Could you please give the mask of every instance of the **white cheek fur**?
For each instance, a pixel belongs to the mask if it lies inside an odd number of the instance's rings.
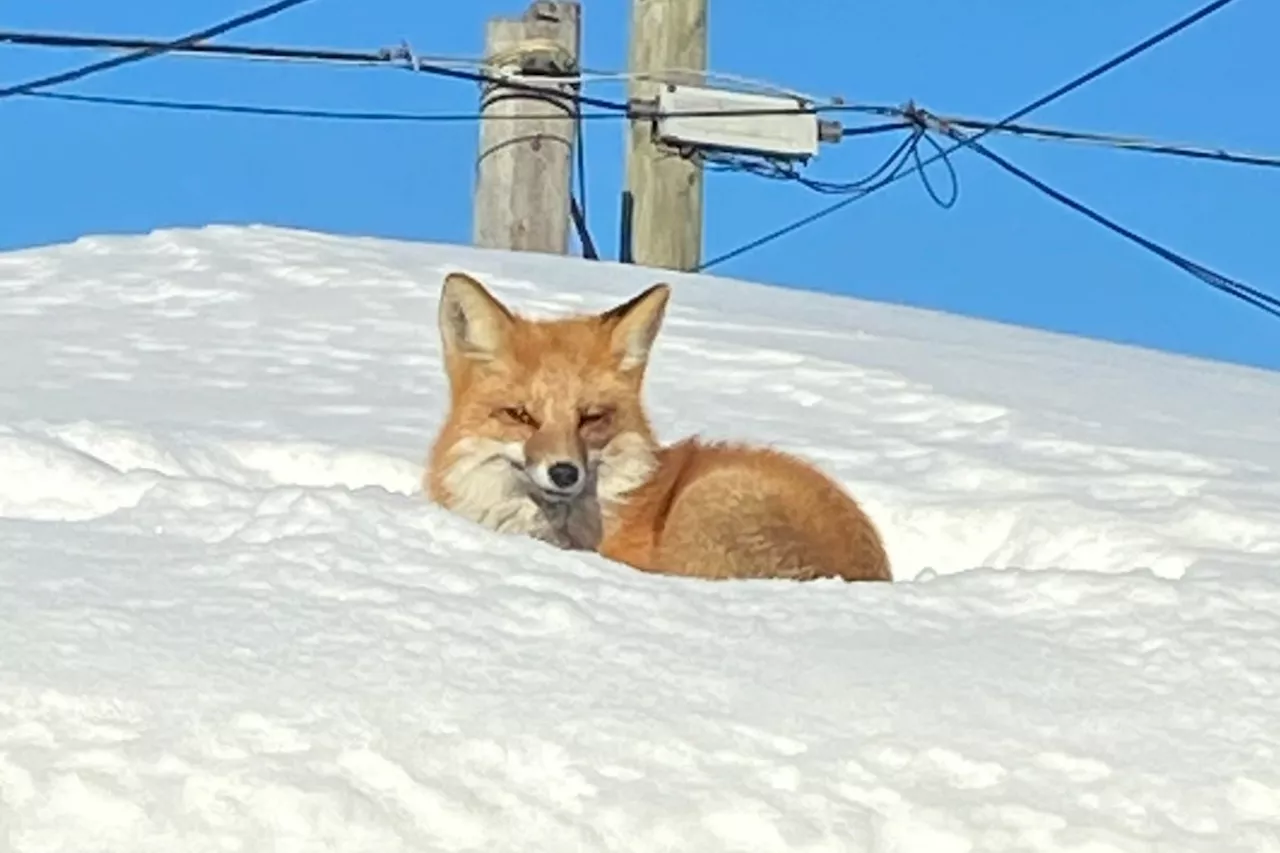
[[[637,432],[620,433],[598,453],[594,464],[597,496],[600,502],[606,506],[621,501],[627,494],[647,481],[656,467],[657,462],[654,450],[649,440]]]
[[[571,503],[548,505],[534,499],[524,470],[524,445],[480,438],[462,439],[453,449],[442,481],[449,495],[448,507],[454,512],[499,533],[531,536],[565,548],[594,549],[599,545],[603,528],[602,510],[619,501],[648,478],[657,464],[652,447],[641,434],[623,433],[589,458],[589,487]]]
[[[448,466],[442,479],[449,496],[449,508],[456,513],[496,531],[517,533],[529,531],[535,524],[534,504],[530,497],[521,470],[524,463],[523,445],[480,438],[467,438],[458,442],[451,450]]]

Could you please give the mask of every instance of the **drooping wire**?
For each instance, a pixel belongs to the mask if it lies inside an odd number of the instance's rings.
[[[365,51],[345,49],[293,47],[200,42],[167,48],[166,53],[185,56],[295,62],[314,62],[361,66],[387,65],[391,60],[392,49]],[[71,49],[102,49],[135,51],[164,48],[173,43],[158,39],[133,37],[92,36],[8,30],[0,30],[0,44]],[[418,61],[435,65],[463,67],[483,67],[484,61],[467,57],[425,54],[416,54]]]
[[[920,169],[948,156],[958,150],[1060,98],[1143,53],[1228,5],[1235,0],[1213,0],[1160,31],[1015,111],[1000,121],[961,142],[942,150],[919,164]],[[703,271],[759,247],[772,242],[837,212],[866,196],[870,192],[850,196],[813,212],[800,219],[765,234],[736,249],[718,255],[698,266],[695,271]],[[875,189],[880,189],[905,176],[905,172],[892,176]]]
[[[1215,289],[1246,302],[1280,319],[1280,299],[1265,292],[1212,270],[1177,253],[1117,223],[1082,203],[1068,196],[1018,167],[980,143],[969,138],[967,144],[974,151],[1053,199],[1085,216],[1094,222],[1126,238],[1194,276]],[[958,131],[953,130],[949,132],[956,139],[966,138]]]
[[[561,83],[584,85],[591,82],[616,81],[639,79],[667,84],[689,82],[713,84],[717,81],[734,85],[738,89],[794,98],[798,102],[817,103],[821,98],[738,75],[684,68],[665,68],[655,72],[609,71],[584,68],[580,74],[556,75]],[[253,59],[328,62],[359,65],[386,64],[390,58],[387,50],[374,53],[345,50],[214,44],[189,44],[169,51],[173,53]],[[161,40],[131,37],[90,36],[0,29],[0,43],[54,48],[137,49],[166,45]],[[483,69],[489,65],[484,58],[470,56],[419,54],[414,57],[423,64],[460,68]],[[826,108],[842,110],[851,109],[833,104]],[[784,112],[797,112],[798,107]],[[764,114],[776,112],[774,108]]]
[[[25,97],[78,103],[181,112],[234,114],[267,117],[384,122],[435,123],[472,123],[480,121],[522,120],[519,114],[483,115],[477,112],[447,113],[418,113],[387,111],[335,110],[299,107],[276,107],[259,105],[34,91],[25,93]],[[1171,143],[1133,136],[1076,131],[1022,124],[1011,124],[997,127],[995,122],[931,113],[919,109],[918,114],[928,116],[931,124],[969,129],[993,128],[998,132],[1030,138],[1091,144],[1136,152],[1263,167],[1280,167],[1280,156],[1243,153],[1204,145]],[[841,128],[841,137],[852,138],[911,128],[913,122],[901,120],[879,124]],[[576,117],[579,121],[623,120],[633,116],[615,110],[579,111]],[[903,109],[866,106],[860,110],[904,115]],[[820,112],[846,107],[816,107]],[[809,187],[820,192],[823,181]],[[739,171],[755,171],[754,167],[734,168]],[[670,115],[687,116],[683,111]]]
[[[1116,67],[1229,4],[1233,0],[1215,0],[1158,33],[998,122],[935,116],[912,106],[908,109],[838,104],[684,113],[680,115],[738,116],[843,111],[906,118],[878,125],[843,129],[842,136],[853,137],[909,127],[912,132],[876,170],[859,180],[844,182],[821,181],[803,176],[789,163],[711,154],[702,155],[710,168],[722,168],[800,183],[815,192],[846,196],[843,200],[700,266],[704,270],[805,226],[916,171],[935,202],[946,208],[955,203],[959,185],[948,155],[968,145],[1056,199],[1165,258],[1217,288],[1228,291],[1273,312],[1280,304],[1274,297],[1213,272],[1143,238],[1044,185],[976,142],[987,134],[998,131],[1045,138],[1101,143],[1128,149],[1266,166],[1280,166],[1280,158],[1235,154],[1220,150],[1163,144],[1130,138],[1017,125],[1012,122]],[[0,90],[0,97],[19,95],[77,102],[180,110],[348,120],[431,122],[470,121],[491,118],[473,114],[427,114],[282,108],[80,95],[38,91],[43,88],[79,79],[104,70],[169,52],[381,64],[407,60],[413,71],[543,92],[543,88],[516,77],[489,74],[477,61],[454,62],[464,68],[448,67],[447,60],[418,57],[407,47],[370,53],[202,44],[204,40],[295,7],[309,0],[282,0],[172,42],[0,33],[0,42],[73,46],[130,46],[133,52],[76,69]],[[586,173],[583,126],[584,119],[636,117],[629,105],[575,95],[577,208],[575,214],[586,253],[595,254],[586,230]],[[946,201],[934,189],[924,168],[942,159],[953,187]],[[958,142],[946,150],[928,132],[934,125]],[[922,161],[919,147],[922,142],[932,145],[936,154]],[[591,114],[581,111],[581,104],[598,105],[607,111]],[[951,126],[979,129],[973,136],[953,132]]]
[[[795,162],[766,158],[749,157],[718,152],[705,152],[698,155],[705,167],[713,171],[743,172],[767,179],[795,182],[821,194],[836,195],[864,195],[884,184],[886,172],[891,178],[907,170],[918,173],[931,197],[940,207],[949,208],[955,204],[958,194],[958,179],[949,159],[942,160],[948,169],[951,187],[949,198],[944,200],[934,188],[925,170],[920,167],[919,145],[925,141],[937,150],[941,147],[923,128],[917,128],[900,142],[887,158],[872,172],[856,180],[843,182],[824,181],[803,176]],[[902,123],[878,126],[880,131],[895,130],[908,125]],[[908,160],[915,166],[908,168]]]
[[[224,33],[273,16],[306,3],[310,0],[279,0],[270,4],[173,41],[143,48],[68,71],[55,74],[0,89],[0,98],[4,98],[31,93],[37,90],[81,79],[100,72],[142,60],[213,38]]]
[[[418,54],[404,46],[367,51],[252,45],[193,43],[174,48],[174,42],[136,37],[85,36],[0,29],[0,44],[79,49],[88,48],[162,52],[192,56],[299,62],[321,62],[360,66],[399,65],[408,57],[426,74],[439,68],[486,69],[484,59],[451,55]],[[1077,131],[927,113],[939,124],[1050,140],[1087,143],[1141,152],[1267,167],[1280,167],[1280,157],[1228,151],[1218,146],[1177,144],[1131,136]],[[32,91],[27,96],[110,105],[198,112],[220,112],[267,116],[364,120],[464,122],[481,118],[476,114],[424,115],[362,111],[339,111],[110,96],[94,96]],[[795,98],[796,106],[706,111],[679,111],[668,115],[725,117],[797,114],[861,113],[899,119],[888,123],[842,128],[841,136],[848,138],[913,126],[901,119],[905,111],[899,107],[833,102],[820,104],[816,97],[730,74],[702,72],[699,76],[751,85],[752,89]],[[693,75],[688,69],[672,69],[660,75],[594,71],[575,75],[554,75],[561,84],[581,83],[591,80],[650,78],[664,82],[679,82],[681,75]],[[622,103],[609,102],[606,110],[593,113],[579,112],[582,120],[637,118],[636,112]],[[505,76],[509,84],[524,85],[529,81]],[[519,116],[497,116],[493,119],[513,119]]]
[[[188,101],[74,94],[58,92],[31,92],[27,97],[76,103],[200,113],[218,113],[274,117],[387,122],[434,123],[476,123],[482,121],[523,120],[524,116],[512,114],[483,115],[478,112],[446,113],[424,113],[373,111],[352,111]],[[624,113],[596,111],[580,113],[580,118],[585,121],[602,119],[617,120],[625,117]]]
[[[871,194],[906,174],[917,173],[933,201],[943,208],[950,208],[957,202],[959,189],[957,174],[946,152],[930,160],[922,160],[918,148],[922,141],[927,142],[937,151],[943,151],[938,142],[930,136],[925,128],[915,127],[873,172],[855,181],[844,183],[821,182],[798,175],[783,167],[781,174],[764,172],[765,176],[796,181],[817,192],[847,196],[838,205],[843,206]],[[802,228],[828,215],[834,204],[704,262],[698,269],[703,270],[751,251],[758,247]],[[928,176],[926,166],[940,158],[947,170],[951,189],[948,197],[944,199],[934,188]],[[755,174],[762,174],[758,165],[754,164],[748,169]],[[726,167],[718,163],[712,168],[721,169]],[[729,168],[743,168],[732,164]],[[775,165],[767,168],[781,168]]]
[[[913,126],[911,122],[900,120],[871,125],[854,126],[840,129],[842,138],[849,138],[868,135],[872,135],[895,130],[909,129]]]
[[[353,111],[199,102],[84,95],[56,92],[31,92],[28,97],[76,103],[156,109],[166,111],[230,114],[272,117],[383,122],[431,123],[455,123],[478,122],[482,117],[477,113],[421,113],[370,111]],[[518,118],[518,116],[491,116],[490,118]]]
[[[1027,138],[1093,144],[1115,149],[1270,168],[1280,167],[1280,156],[1273,156],[1230,151],[1222,148],[1202,145],[1170,143],[1138,137],[1077,131],[1013,123],[995,127],[993,122],[927,113],[933,124],[943,127],[949,126],[969,130],[980,130],[991,128],[1000,132]]]
[[[579,106],[575,111],[575,150],[577,187],[576,194],[570,193],[571,217],[579,238],[583,256],[591,260],[599,260],[598,251],[591,236],[587,211],[587,193],[585,143],[585,126],[582,120],[582,112]]]
[[[280,0],[272,5],[178,40],[167,42],[153,39],[84,37],[0,31],[0,42],[42,46],[127,48],[133,51],[80,69],[0,90],[0,96],[30,94],[36,89],[71,81],[102,70],[163,53],[185,53],[242,58],[329,62],[341,64],[403,67],[419,73],[484,84],[499,85],[517,90],[538,93],[544,88],[517,76],[489,73],[481,62],[418,55],[406,44],[374,51],[362,51],[264,46],[203,44],[199,42],[309,0]],[[573,98],[579,104],[626,115],[629,109],[627,104],[577,93]]]
[[[587,194],[586,175],[587,171],[585,149],[585,126],[579,109],[575,114],[575,122],[577,190],[584,219],[587,215]]]

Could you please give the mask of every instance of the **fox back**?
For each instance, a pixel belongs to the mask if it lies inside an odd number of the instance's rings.
[[[601,541],[605,509],[648,479],[656,463],[656,443],[640,397],[650,347],[670,291],[661,284],[606,313],[539,321],[516,315],[471,277],[456,272],[446,277],[439,305],[438,322],[450,395],[449,410],[431,452],[423,487],[435,502],[494,531],[527,535],[567,548],[595,550]]]
[[[634,491],[617,510],[599,550],[606,557],[644,571],[712,579],[787,579],[799,581],[836,577],[848,581],[892,581],[891,567],[879,531],[856,501],[820,470],[796,457],[770,449],[689,438],[660,451],[657,472],[644,486]]]

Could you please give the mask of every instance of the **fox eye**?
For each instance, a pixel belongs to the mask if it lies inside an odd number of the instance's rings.
[[[579,424],[580,428],[588,428],[602,425],[608,422],[612,415],[612,411],[605,408],[590,408],[582,411],[579,416]]]
[[[500,417],[508,421],[535,428],[538,426],[537,421],[532,417],[524,406],[513,406],[499,409],[497,413]]]

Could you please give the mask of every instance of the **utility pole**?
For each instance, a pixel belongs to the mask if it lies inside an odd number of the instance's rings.
[[[519,19],[497,18],[486,22],[486,61],[499,77],[508,72],[522,75],[519,82],[537,87],[537,91],[492,83],[482,84],[480,138],[473,211],[473,243],[480,247],[562,254],[568,253],[572,153],[575,140],[578,82],[537,81],[538,75],[579,75],[581,9],[579,3],[565,0],[535,0]]]
[[[654,121],[637,119],[631,122],[627,162],[627,187],[634,205],[631,227],[633,258],[638,264],[684,271],[694,270],[701,261],[703,218],[703,176],[700,164],[656,143]],[[677,76],[670,73],[673,69],[705,72],[707,63],[707,0],[632,0],[629,64],[631,79],[628,96],[632,102],[654,101],[665,85],[633,75]],[[702,84],[701,73],[677,75],[685,82]]]

